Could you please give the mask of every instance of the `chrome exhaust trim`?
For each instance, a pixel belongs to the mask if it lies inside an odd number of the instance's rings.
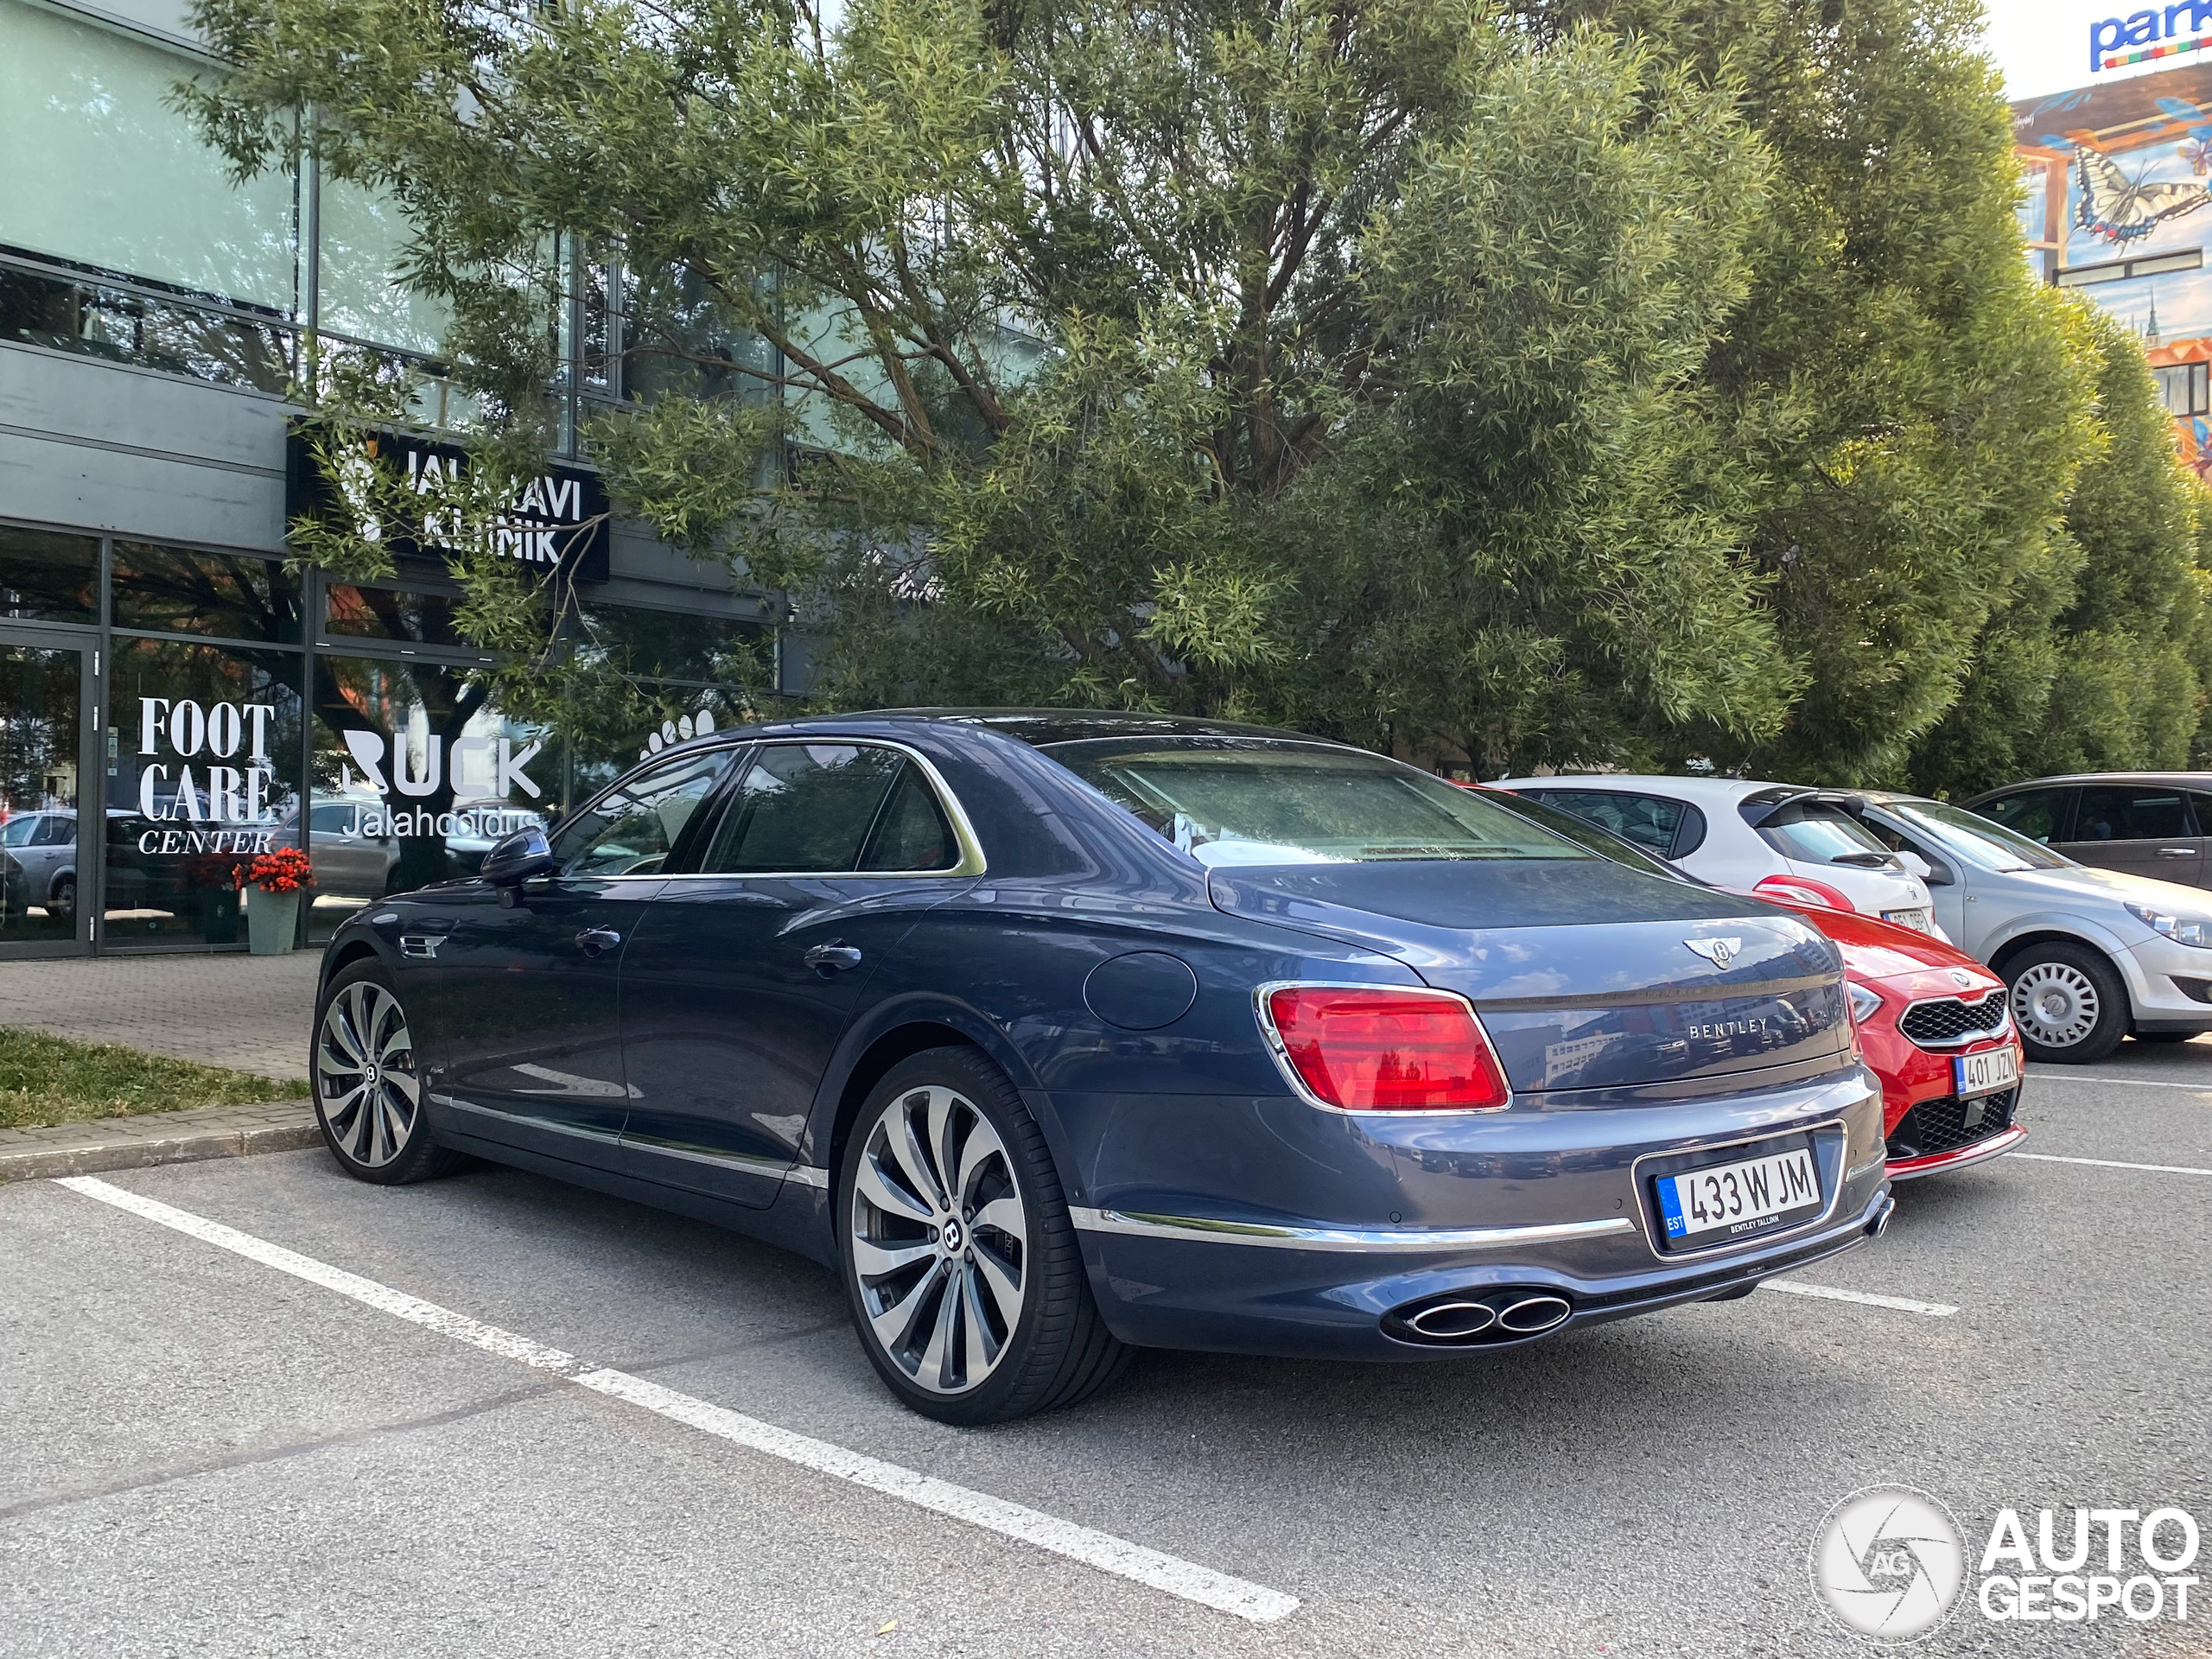
[[[1481,1302],[1451,1301],[1430,1306],[1412,1315],[1406,1322],[1412,1330],[1432,1340],[1452,1342],[1476,1337],[1500,1320],[1496,1310]]]
[[[1499,1325],[1517,1334],[1532,1335],[1551,1329],[1570,1316],[1573,1306],[1563,1298],[1547,1293],[1525,1297],[1513,1303],[1497,1315]]]
[[[1433,1347],[1468,1347],[1514,1343],[1541,1336],[1567,1322],[1574,1310],[1566,1295],[1542,1286],[1509,1286],[1471,1287],[1402,1306],[1382,1317],[1382,1333],[1400,1342]]]

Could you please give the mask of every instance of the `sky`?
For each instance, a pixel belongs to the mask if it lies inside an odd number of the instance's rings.
[[[2125,16],[2150,3],[2150,0],[1985,0],[1989,12],[1985,43],[2005,75],[2006,99],[2018,99],[2212,60],[2212,48],[2116,70],[2092,72],[2089,54],[2090,25],[2100,20]]]

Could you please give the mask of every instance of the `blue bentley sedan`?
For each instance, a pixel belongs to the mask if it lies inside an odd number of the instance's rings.
[[[1602,859],[1490,798],[1362,750],[1234,723],[1106,713],[907,709],[728,730],[663,750],[550,832],[527,829],[494,848],[480,875],[380,902],[340,929],[326,954],[313,1052],[316,1105],[331,1151],[352,1175],[385,1184],[432,1177],[473,1154],[733,1226],[813,1256],[841,1274],[861,1344],[889,1388],[913,1408],[952,1423],[995,1422],[1078,1402],[1113,1378],[1140,1345],[1373,1359],[1464,1357],[1681,1302],[1723,1300],[1879,1233],[1890,1214],[1878,1086],[1860,1064],[1834,947],[1784,911]]]

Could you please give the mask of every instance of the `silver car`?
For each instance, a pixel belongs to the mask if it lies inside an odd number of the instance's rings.
[[[0,829],[0,843],[9,861],[8,909],[19,913],[25,906],[41,906],[48,916],[60,922],[73,918],[76,909],[78,836],[76,811],[48,809],[13,814]]]
[[[2105,1058],[2128,1035],[2150,1041],[2179,1041],[2212,1029],[2212,893],[2113,870],[2087,868],[2040,843],[1956,805],[1886,791],[1853,791],[1858,820],[1927,881],[1941,928],[1963,950],[1990,965],[2011,987],[2011,1007],[2031,1059],[2084,1064]]]

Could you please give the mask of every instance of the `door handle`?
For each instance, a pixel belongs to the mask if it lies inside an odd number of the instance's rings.
[[[804,954],[804,962],[823,977],[858,966],[862,959],[862,953],[858,948],[847,945],[839,940],[810,948]]]
[[[588,955],[596,956],[602,950],[613,949],[620,945],[623,937],[615,930],[605,927],[588,927],[575,935],[575,944]]]
[[[2161,847],[2157,849],[2158,857],[2193,857],[2197,855],[2196,849],[2183,847]]]

